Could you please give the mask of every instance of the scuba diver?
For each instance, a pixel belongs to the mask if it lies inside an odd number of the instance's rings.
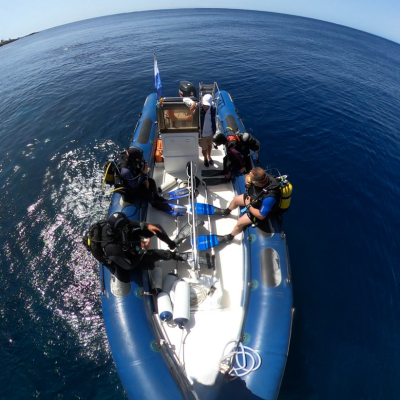
[[[187,261],[190,257],[192,253],[177,253],[167,250],[156,249],[152,250],[147,250],[148,246],[143,238],[150,238],[155,235],[162,241],[166,243],[171,250],[175,249],[181,240],[171,240],[161,225],[157,225],[136,221],[132,221],[122,212],[115,212],[109,216],[107,222],[103,225],[101,233],[101,244],[104,254],[108,260],[126,270],[132,270],[136,268],[143,269],[154,269],[154,262],[161,260],[168,260]]]
[[[150,178],[148,175],[149,169],[148,164],[143,157],[143,151],[138,147],[132,146],[122,153],[117,163],[115,182],[127,190],[127,194],[139,199],[147,201],[155,208],[173,215],[177,213],[165,199],[159,195],[154,179]]]
[[[246,226],[263,221],[269,214],[279,211],[279,204],[281,196],[279,181],[271,175],[267,174],[261,167],[254,167],[246,177],[246,182],[247,194],[236,195],[227,208],[223,211],[222,216],[228,216],[235,208],[245,206],[246,210],[245,214],[239,218],[236,225],[231,233],[227,237],[228,240],[232,240],[237,235],[242,232]]]
[[[224,157],[224,170],[226,178],[230,178],[232,173],[232,172],[237,176],[242,173],[246,172],[246,161],[245,156],[249,155],[242,150],[233,141],[229,141],[227,137],[222,133],[218,133],[214,136],[213,141],[215,146],[224,145],[227,153],[226,160]]]
[[[131,146],[126,151],[122,152],[117,164],[117,169],[119,176],[123,181],[125,187],[129,188],[129,191],[137,197],[150,201],[154,199],[153,194],[157,192],[155,181],[151,178],[148,177],[149,168],[147,163],[143,157],[143,151],[139,148],[135,146]]]

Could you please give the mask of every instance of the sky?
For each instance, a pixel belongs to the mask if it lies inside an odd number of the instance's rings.
[[[149,10],[184,8],[224,8],[266,11],[307,17],[334,23],[365,31],[385,38],[400,43],[400,0],[245,0],[206,0],[191,3],[181,0],[169,0],[168,2],[159,0],[148,0],[143,2],[128,0],[0,0],[0,40],[4,40],[16,38],[57,26],[81,20],[115,14]]]

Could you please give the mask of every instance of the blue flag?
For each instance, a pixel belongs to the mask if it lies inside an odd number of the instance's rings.
[[[162,96],[162,86],[161,79],[157,63],[156,53],[154,53],[154,67],[155,85],[155,89],[157,93],[157,100],[161,98]]]

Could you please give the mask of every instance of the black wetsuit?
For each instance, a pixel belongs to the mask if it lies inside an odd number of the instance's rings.
[[[142,198],[143,200],[150,201],[154,200],[154,196],[157,195],[157,191],[156,184],[154,179],[148,177],[148,175],[143,173],[142,170],[143,165],[135,160],[130,159],[129,156],[123,153],[117,163],[118,169],[117,169],[119,177],[122,181],[123,186],[128,189],[130,194],[138,198]],[[146,179],[149,183],[149,188],[147,188],[144,182]]]
[[[103,250],[108,259],[117,265],[127,270],[131,270],[135,268],[146,269],[154,269],[154,262],[161,260],[168,260],[172,259],[171,252],[167,250],[145,250],[141,248],[141,237],[149,238],[155,235],[151,231],[147,229],[148,224],[137,221],[130,221],[129,225],[122,229],[117,233],[113,233],[107,224],[102,229]],[[159,239],[166,243],[172,248],[176,247],[175,243],[170,239],[161,225],[154,225],[162,231],[155,234]]]

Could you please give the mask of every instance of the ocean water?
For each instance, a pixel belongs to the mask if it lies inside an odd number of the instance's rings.
[[[295,315],[289,355],[279,400],[400,399],[400,300],[399,296],[400,218],[398,210],[400,155],[400,45],[363,32],[315,20],[277,14],[234,10],[205,9],[146,12],[117,15],[74,23],[43,31],[0,48],[0,247],[0,374],[1,399],[126,399],[110,353],[102,319],[96,263],[83,250],[80,237],[89,222],[103,217],[110,198],[101,193],[102,165],[107,158],[128,144],[146,96],[153,91],[153,55],[156,51],[165,95],[177,95],[179,80],[217,82],[220,88],[230,92],[248,131],[261,140],[263,164],[289,174],[294,189],[291,209],[283,218],[289,244],[293,278]]]

